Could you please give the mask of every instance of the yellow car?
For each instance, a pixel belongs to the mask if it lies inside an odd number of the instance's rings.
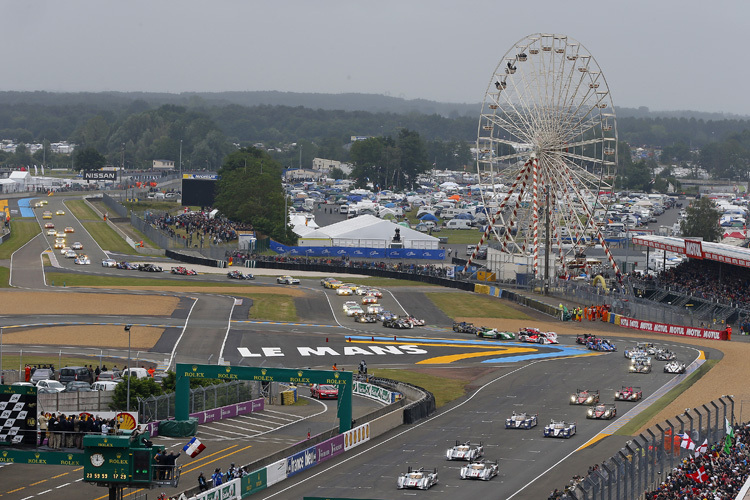
[[[76,230],[72,227],[68,226],[69,227],[65,227],[64,232],[67,233],[74,233],[75,231]]]
[[[49,203],[48,202],[47,200],[42,200],[38,203],[41,203],[41,205],[45,206]]]
[[[56,215],[65,215],[65,211],[61,209],[60,209],[56,211]]]
[[[43,214],[43,219],[52,219],[53,215],[52,216],[52,212],[48,211],[45,211]]]
[[[326,288],[333,289],[337,289],[344,284],[341,281],[337,280],[328,281],[325,285]]]

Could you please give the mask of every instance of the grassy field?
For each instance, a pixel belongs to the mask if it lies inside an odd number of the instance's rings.
[[[236,295],[249,298],[253,301],[253,305],[250,310],[249,319],[270,321],[287,322],[295,322],[299,320],[294,301],[294,297],[278,294],[237,294]]]
[[[9,281],[10,273],[10,269],[6,267],[0,267],[0,288],[10,288]]]
[[[95,222],[82,222],[83,226],[97,242],[102,249],[109,251],[130,255],[138,255],[137,251],[128,245],[125,240],[104,221],[99,221]]]
[[[432,392],[435,397],[437,407],[439,408],[449,402],[462,396],[466,393],[465,387],[471,381],[467,380],[441,377],[405,370],[382,369],[370,370],[372,375],[408,383],[422,388]]]
[[[468,317],[491,318],[514,319],[532,319],[522,312],[514,309],[496,299],[486,296],[475,295],[460,293],[440,292],[442,293],[425,293],[426,297],[430,300],[449,317]]]
[[[12,219],[11,224],[11,236],[0,247],[0,259],[9,259],[16,250],[24,245],[42,231],[36,219],[30,220]]]
[[[718,360],[709,359],[684,381],[646,409],[633,418],[633,419],[614,433],[617,435],[633,435],[634,433],[665,408],[681,394],[685,392],[713,367],[720,361]]]
[[[19,353],[8,354],[6,346],[6,351],[3,356],[2,365],[2,369],[7,370],[18,370],[20,366],[25,366],[26,364],[38,366],[43,365],[52,365],[57,369],[63,366],[74,366],[91,365],[98,366],[100,357],[96,356],[87,357],[77,356],[74,357],[63,355],[54,354],[24,353],[22,357]],[[121,363],[122,360],[104,357],[102,359],[103,364],[111,365]],[[54,353],[55,347],[48,347],[49,353]],[[44,349],[43,347],[37,349]]]
[[[71,213],[71,214],[81,221],[85,220],[92,221],[96,221],[101,220],[98,214],[83,200],[79,199],[80,200],[69,200],[64,203]]]
[[[112,276],[100,276],[70,273],[65,273],[53,272],[47,273],[47,281],[59,284],[66,283],[66,286],[77,286],[81,287],[92,286],[103,286],[115,288],[121,286],[149,286],[172,287],[225,287],[227,288],[247,286],[247,283],[241,283],[236,280],[225,282],[202,281],[179,279],[158,279],[151,277],[150,273],[144,273],[132,270],[134,277]],[[98,265],[97,262],[92,265]]]

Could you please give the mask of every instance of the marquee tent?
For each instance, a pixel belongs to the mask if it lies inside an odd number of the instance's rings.
[[[400,230],[400,238],[404,248],[425,249],[430,250],[439,248],[439,239],[389,221],[383,220],[371,215],[363,215],[320,228],[299,237],[298,246],[324,246],[374,248],[388,248],[391,244],[397,228]]]

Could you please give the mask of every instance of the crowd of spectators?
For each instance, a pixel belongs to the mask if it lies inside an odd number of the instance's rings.
[[[252,224],[233,222],[218,214],[211,215],[212,211],[209,207],[199,212],[191,212],[175,215],[166,214],[158,215],[146,213],[146,221],[152,224],[173,238],[180,238],[189,240],[189,246],[194,241],[203,243],[208,242],[216,244],[238,240],[237,231],[253,231]]]
[[[724,441],[712,444],[705,453],[683,459],[678,466],[664,473],[662,478],[653,490],[646,491],[643,497],[646,500],[733,500],[750,476],[750,424],[744,424],[734,429],[735,436],[727,454]],[[576,498],[576,487],[584,481],[585,477],[575,475],[563,490],[556,489],[549,495],[548,500],[567,500]],[[599,465],[589,467],[587,477],[599,469]]]
[[[232,462],[226,473],[222,473],[221,468],[216,468],[210,478],[206,478],[204,472],[200,472],[198,479],[198,487],[200,492],[205,491],[213,487],[218,486],[234,479],[239,479],[250,474],[246,467],[237,467]]]
[[[654,278],[646,278],[653,281],[656,285],[699,298],[724,304],[743,307],[750,306],[750,270],[733,266],[729,266],[714,261],[691,259],[672,268],[661,272]]]
[[[114,419],[105,419],[85,414],[43,413],[39,418],[40,437],[42,440],[41,445],[54,449],[74,448],[83,449],[83,435],[90,434],[110,435],[117,433],[120,424]]]

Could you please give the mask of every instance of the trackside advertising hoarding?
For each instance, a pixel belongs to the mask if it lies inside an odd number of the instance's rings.
[[[384,403],[389,404],[401,399],[401,394],[399,393],[389,391],[384,388],[362,382],[354,382],[353,387],[353,392],[356,394],[380,401]]]
[[[238,478],[198,494],[190,498],[190,500],[235,500],[241,498],[241,479]]]
[[[631,318],[620,317],[620,326],[643,331],[688,337],[716,340],[727,340],[727,335],[726,331],[713,330],[702,328],[687,327],[680,325],[673,325],[648,321],[644,321]]]

